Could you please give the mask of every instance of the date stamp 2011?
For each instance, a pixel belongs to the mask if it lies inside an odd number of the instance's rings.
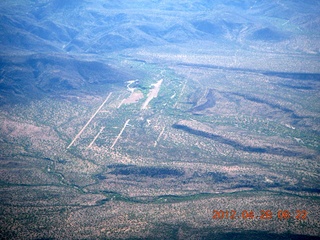
[[[306,210],[297,210],[293,212],[291,212],[288,210],[279,210],[275,213],[274,213],[270,210],[260,210],[258,213],[252,210],[244,210],[239,213],[235,210],[213,210],[212,220],[213,219],[228,219],[232,220],[239,219],[247,220],[254,219],[266,220],[270,220],[274,218],[280,220],[287,220],[291,219],[302,220],[306,220],[308,214]]]

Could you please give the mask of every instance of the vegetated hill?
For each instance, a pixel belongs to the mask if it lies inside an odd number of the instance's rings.
[[[184,175],[184,172],[180,170],[167,167],[149,167],[135,166],[132,165],[128,166],[113,166],[114,170],[109,174],[112,174],[119,175],[134,176],[134,178],[141,177],[162,178],[171,177],[178,177]]]
[[[25,101],[31,98],[38,98],[46,94],[59,94],[68,92],[83,91],[88,91],[95,86],[101,86],[112,83],[117,84],[127,80],[131,77],[124,71],[120,71],[104,63],[97,61],[87,61],[77,59],[71,56],[52,54],[34,54],[32,55],[5,57],[1,62],[1,70],[0,77],[2,80],[0,84],[0,96],[1,94],[0,104]]]
[[[278,42],[281,41],[285,40],[286,38],[285,34],[280,32],[276,30],[271,29],[267,27],[265,28],[259,29],[253,32],[253,33],[250,38],[253,40],[264,41]]]
[[[292,39],[299,35],[306,35],[318,38],[316,34],[319,24],[318,10],[320,7],[317,1],[302,2],[298,1],[265,2],[249,0],[235,1],[224,1],[220,0],[212,1],[183,1],[175,2],[165,0],[153,1],[142,0],[138,1],[62,1],[58,0],[52,1],[37,0],[32,3],[21,1],[17,4],[11,1],[5,0],[0,3],[0,26],[2,30],[0,36],[2,51],[23,50],[42,52],[74,52],[91,53],[112,52],[130,48],[177,44],[203,40],[221,43],[230,41],[234,44],[252,44],[256,41],[263,41],[275,44],[280,41]]]
[[[283,49],[290,49],[294,51],[319,52],[319,38],[317,34],[319,20],[318,11],[320,7],[318,1],[299,2],[301,1],[259,2],[251,0],[231,1],[184,0],[177,2],[167,0],[149,1],[145,0],[133,1],[91,1],[63,1],[59,0],[49,1],[43,0],[31,1],[23,0],[19,2],[4,0],[0,2],[0,30],[1,73],[2,81],[0,87],[1,96],[7,96],[1,102],[33,96],[43,93],[63,91],[87,88],[91,84],[103,84],[127,79],[124,73],[115,70],[104,64],[96,61],[90,62],[76,59],[68,54],[103,54],[138,48],[143,49],[153,46],[169,46],[173,49],[178,46],[191,47],[196,51],[203,47],[202,42],[210,47],[210,43],[224,44],[231,48],[235,46],[258,49],[263,49],[264,43],[272,47],[286,42]]]

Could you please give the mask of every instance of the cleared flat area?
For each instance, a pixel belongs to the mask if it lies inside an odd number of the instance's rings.
[[[110,92],[106,99],[103,102],[96,111],[91,117],[88,121],[79,132],[68,146],[67,149],[69,149],[80,136],[82,133],[90,123],[96,115],[101,109],[108,100],[110,97],[112,93],[113,92]]]
[[[91,142],[88,146],[87,148],[90,148],[94,143],[99,136],[102,132],[104,129],[104,127],[101,127],[100,130]]]
[[[163,79],[160,80],[156,83],[152,85],[153,87],[148,94],[146,101],[144,102],[141,108],[141,110],[145,109],[147,108],[149,103],[152,99],[157,97],[160,90],[161,85],[163,81]]]
[[[125,123],[123,127],[118,135],[111,146],[111,148],[112,150],[121,136],[126,127],[130,120],[129,118]]]
[[[173,107],[173,108],[177,108],[176,107],[180,99],[184,92],[187,82],[186,80],[183,85],[179,95],[176,102]]]
[[[163,127],[162,130],[158,136],[158,137],[154,144],[154,147],[156,147],[163,133],[164,133],[165,127]]]

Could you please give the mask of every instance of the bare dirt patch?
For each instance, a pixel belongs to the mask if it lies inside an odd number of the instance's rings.
[[[163,81],[163,79],[159,80],[156,84],[153,84],[151,85],[155,87],[148,93],[148,96],[146,100],[143,104],[141,108],[142,109],[146,109],[149,103],[152,99],[157,97],[160,89],[160,87]]]
[[[137,90],[137,91],[132,92],[130,96],[126,99],[124,100],[123,104],[132,104],[137,102],[141,99],[143,98],[143,93],[141,91]]]

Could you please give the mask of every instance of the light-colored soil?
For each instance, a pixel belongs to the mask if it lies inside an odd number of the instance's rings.
[[[148,96],[146,100],[143,104],[141,108],[142,110],[147,108],[147,107],[149,103],[152,99],[157,97],[160,89],[160,87],[163,81],[163,79],[159,80],[156,84],[153,84],[154,88],[148,93]]]
[[[126,99],[124,100],[123,104],[132,104],[137,102],[141,99],[143,98],[143,93],[141,91],[137,90],[137,91],[132,92],[130,96]]]
[[[53,140],[57,139],[57,137],[55,133],[48,127],[44,126],[41,127],[26,123],[13,121],[8,119],[5,119],[0,126],[0,131],[8,136],[13,137],[11,138],[24,137],[29,137],[34,140],[36,139],[49,140]]]

